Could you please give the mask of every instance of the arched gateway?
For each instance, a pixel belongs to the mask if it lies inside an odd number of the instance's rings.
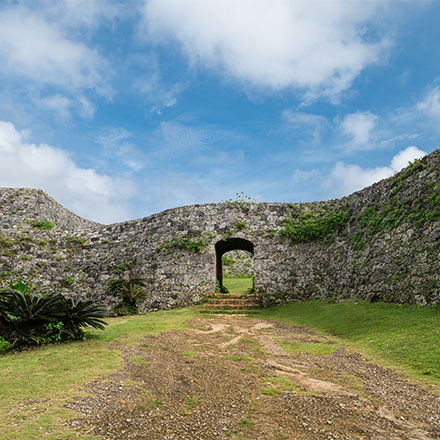
[[[251,241],[241,238],[236,237],[232,238],[223,239],[219,241],[215,244],[216,256],[216,278],[221,289],[223,286],[223,277],[222,256],[226,253],[233,250],[241,250],[249,252],[253,255],[254,253],[254,245]]]

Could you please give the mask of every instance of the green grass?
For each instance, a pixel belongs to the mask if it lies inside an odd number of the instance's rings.
[[[239,355],[225,355],[225,358],[228,359],[238,362],[251,362],[253,359],[250,355],[246,353],[243,353]]]
[[[270,396],[274,396],[282,394],[282,392],[273,387],[265,387],[259,389],[260,393]]]
[[[185,400],[185,404],[189,407],[191,408],[195,408],[200,405],[201,402],[199,397],[195,396],[186,396]]]
[[[138,366],[142,366],[147,365],[147,361],[146,361],[140,356],[132,356],[131,358],[131,362],[136,365]]]
[[[266,384],[270,384],[276,386],[277,386],[283,391],[291,391],[302,392],[303,390],[295,384],[288,378],[284,376],[277,375],[272,377],[264,378],[263,380]]]
[[[184,351],[186,352],[182,352],[182,356],[186,358],[190,358],[190,359],[195,357],[196,356],[196,352],[192,351]]]
[[[337,345],[314,343],[310,343],[290,342],[280,341],[281,347],[288,353],[296,354],[299,353],[304,353],[317,356],[328,355],[332,354]]]
[[[247,293],[252,287],[252,278],[224,278],[223,281],[223,285],[227,288],[230,293]]]
[[[331,304],[320,301],[310,301],[312,302],[295,303],[263,310],[259,318],[279,321],[296,325],[307,326],[324,332],[349,343],[391,366],[397,367],[414,376],[420,378],[424,377],[430,383],[440,385],[440,309],[431,307],[421,307],[410,305],[401,305],[384,303],[346,302]]]
[[[143,410],[148,408],[149,409],[153,409],[158,408],[163,405],[163,402],[159,399],[155,398],[150,392],[144,390],[143,392],[142,390],[142,395],[140,400],[136,405],[138,409]]]
[[[148,334],[153,335],[173,330],[186,330],[185,322],[198,315],[198,307],[192,307],[129,317],[107,319],[109,324],[104,331],[91,331],[91,337],[87,341],[48,346],[20,353],[11,353],[0,357],[0,439],[5,440],[31,440],[42,438],[50,440],[59,440],[67,438],[75,439],[79,438],[76,432],[63,427],[63,421],[70,417],[79,415],[59,407],[67,400],[78,396],[80,386],[98,377],[107,375],[119,368],[122,364],[122,354],[120,350],[112,348],[109,343],[119,341],[130,344]],[[95,437],[80,437],[89,440]]]

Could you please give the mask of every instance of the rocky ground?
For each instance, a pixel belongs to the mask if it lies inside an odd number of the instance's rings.
[[[284,439],[319,440],[323,439],[428,440],[440,439],[440,398],[412,384],[402,376],[367,361],[357,354],[349,352],[334,341],[312,331],[238,316],[219,316],[214,318],[199,318],[190,322],[191,330],[170,332],[156,336],[147,336],[134,345],[118,346],[124,350],[124,367],[110,376],[94,382],[87,387],[88,395],[67,405],[82,415],[70,421],[70,425],[107,440],[146,439],[150,440],[245,439]]]

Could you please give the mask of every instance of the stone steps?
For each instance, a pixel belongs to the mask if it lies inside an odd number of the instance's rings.
[[[259,302],[257,296],[253,294],[233,294],[216,294],[208,298],[208,301],[205,305],[205,309],[212,310],[254,310],[259,308]]]

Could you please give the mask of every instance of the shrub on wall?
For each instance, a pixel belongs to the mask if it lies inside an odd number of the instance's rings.
[[[33,227],[37,229],[44,230],[49,230],[53,228],[55,226],[54,223],[48,220],[34,220],[36,221],[31,221],[30,224]]]
[[[324,238],[331,235],[335,231],[344,226],[350,218],[350,210],[348,208],[338,211],[334,211],[330,208],[327,212],[323,210],[318,212],[308,211],[298,213],[296,217],[286,217],[283,219],[284,227],[280,232],[281,236],[287,237],[292,243],[303,242],[308,242]]]

